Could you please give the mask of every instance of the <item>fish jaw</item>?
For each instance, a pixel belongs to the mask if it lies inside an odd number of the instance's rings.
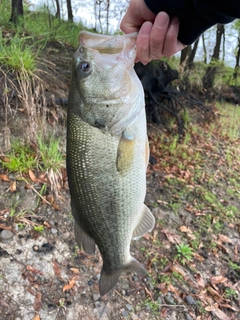
[[[113,36],[93,35],[93,41],[91,37],[92,34],[84,31],[80,33],[80,46],[74,55],[72,78],[78,91],[79,97],[82,102],[78,111],[84,121],[102,130],[116,136],[121,135],[124,130],[136,117],[144,106],[144,94],[142,86],[133,68],[136,51],[135,40],[136,42],[136,33],[122,36]],[[93,42],[97,39],[97,43]]]

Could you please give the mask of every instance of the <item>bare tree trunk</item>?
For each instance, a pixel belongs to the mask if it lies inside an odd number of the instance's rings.
[[[100,31],[101,33],[103,30],[101,20],[101,5],[103,1],[104,0],[99,0],[98,2],[97,0],[98,8],[98,19]]]
[[[68,16],[68,21],[69,21],[73,22],[73,18],[72,7],[71,0],[67,0],[67,4]]]
[[[192,49],[191,50],[191,45],[188,45],[188,46],[184,48],[181,52],[180,63],[181,66],[184,66],[190,53]]]
[[[204,63],[207,64],[207,51],[205,43],[205,38],[203,33],[202,36],[203,47],[204,55]]]
[[[199,42],[199,38],[195,41],[194,46],[189,55],[187,61],[187,67],[190,69],[194,68],[193,67],[193,63],[196,53]]]
[[[55,16],[56,18],[60,19],[60,7],[59,0],[55,0],[57,9]]]
[[[216,62],[219,61],[220,53],[221,41],[225,30],[224,25],[219,24],[217,25],[216,38],[216,42],[210,64],[207,69],[205,74],[203,78],[203,86],[206,88],[211,88],[213,85],[215,76],[217,71],[217,67]]]
[[[19,22],[19,18],[20,16],[23,17],[23,5],[22,0],[12,0],[12,9],[11,16],[9,21],[14,23],[14,24],[16,27]]]
[[[240,61],[240,29],[239,31],[238,38],[238,42],[236,54],[236,63],[234,71],[233,77],[235,81],[235,85],[237,84],[237,80],[238,74],[240,70],[240,65],[239,67]]]
[[[108,35],[109,29],[109,12],[110,4],[110,0],[105,0],[107,1],[106,8],[106,32]]]

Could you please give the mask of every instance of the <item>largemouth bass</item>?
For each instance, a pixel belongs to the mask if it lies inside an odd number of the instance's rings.
[[[123,271],[136,272],[143,275],[147,273],[144,267],[130,255],[130,247],[131,239],[137,239],[153,228],[155,220],[149,209],[144,204],[146,189],[146,170],[149,156],[144,99],[144,95],[141,83],[133,69],[136,52],[135,46],[136,34],[109,36],[93,34],[82,30],[79,37],[80,45],[74,55],[69,96],[67,132],[67,168],[71,199],[72,214],[75,220],[75,235],[77,243],[89,254],[93,254],[97,245],[102,256],[103,262],[99,284],[100,294],[104,295],[114,287]]]

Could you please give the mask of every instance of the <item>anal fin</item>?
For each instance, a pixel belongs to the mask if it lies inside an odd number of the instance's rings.
[[[155,223],[155,219],[149,208],[144,204],[143,204],[141,220],[139,222],[137,226],[133,232],[132,239],[137,240],[147,233],[148,232],[152,231],[152,230],[154,227]]]
[[[88,254],[94,254],[95,252],[95,241],[85,232],[83,230],[77,222],[76,220],[75,223],[74,228],[75,238],[77,243],[80,248],[82,247],[84,251]]]

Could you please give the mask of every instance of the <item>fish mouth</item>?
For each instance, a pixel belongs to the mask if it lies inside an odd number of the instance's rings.
[[[116,64],[120,61],[124,61],[126,65],[127,69],[129,69],[133,67],[136,54],[136,44],[137,32],[124,35],[118,35],[112,36],[99,34],[95,34],[85,31],[81,31],[79,35],[79,39],[80,45],[98,55],[100,54],[103,65],[107,66],[111,65]]]

